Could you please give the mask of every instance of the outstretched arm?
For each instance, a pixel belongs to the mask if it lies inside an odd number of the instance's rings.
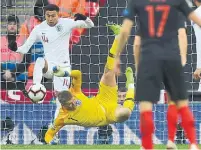
[[[118,42],[117,49],[117,55],[120,55],[124,48],[126,44],[131,31],[132,27],[134,23],[134,19],[136,15],[136,11],[135,4],[132,0],[130,0],[128,6],[128,8],[124,10],[123,14],[125,18],[123,22],[121,30],[119,36],[119,41],[121,42]]]
[[[136,74],[138,70],[138,68],[140,55],[141,45],[141,36],[137,35],[136,35],[134,40],[133,51],[135,63]]]
[[[48,130],[45,134],[45,142],[49,144],[51,143],[54,138],[54,137],[59,130],[64,126],[64,119],[63,119],[60,117],[59,117],[55,119],[54,123]]]
[[[75,14],[75,18],[72,24],[73,25],[72,28],[90,28],[94,27],[94,25],[93,21],[89,18],[81,14]]]
[[[124,48],[126,44],[130,33],[133,25],[133,21],[132,21],[129,19],[125,19],[123,22],[122,27],[120,31],[119,37],[119,41],[120,41],[122,42],[118,42],[117,49],[117,55],[120,55]]]
[[[133,51],[135,63],[135,69],[136,69],[135,73],[137,74],[139,62],[140,55],[141,45],[141,33],[140,24],[141,23],[137,22],[137,26],[135,35],[133,47]]]
[[[26,41],[22,46],[18,47],[17,51],[16,52],[24,54],[26,54],[34,43],[36,41],[37,37],[37,27],[35,27],[32,31],[30,35]]]

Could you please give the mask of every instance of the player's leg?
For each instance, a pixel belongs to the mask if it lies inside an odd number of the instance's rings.
[[[116,52],[118,39],[118,35],[120,31],[121,26],[113,24],[114,25],[108,25],[108,26],[113,32],[116,36],[112,46],[108,55],[104,73],[101,79],[101,83],[110,87],[116,87],[117,85],[116,80],[116,76],[120,71],[120,60],[116,60]],[[122,122],[126,120],[130,117],[132,110],[134,106],[133,97],[134,99],[134,89],[133,87],[132,90],[130,85],[129,88],[127,96],[127,101],[124,106],[125,107],[117,107],[115,111],[115,117],[117,122]],[[134,88],[134,83],[133,73],[131,68],[127,68],[126,76],[127,78],[128,83],[133,85]]]
[[[116,55],[115,57],[116,53],[116,49],[117,41],[118,39],[116,38],[113,43],[112,48],[110,50],[109,54],[107,58],[107,61],[105,67],[104,72],[101,78],[100,82],[101,82],[106,85],[112,87],[113,87],[117,86],[116,81],[116,75],[114,70],[116,66],[117,68],[119,64],[120,66],[120,62],[117,62],[119,61],[115,59]]]
[[[56,93],[63,91],[68,90],[70,86],[70,77],[58,77],[54,76],[53,81],[54,87],[54,91],[55,89]],[[58,102],[58,98],[56,94],[56,108],[55,112],[54,119],[58,116],[59,112],[59,110],[61,107],[61,105],[59,101]],[[69,73],[71,69],[69,67]]]
[[[153,103],[157,102],[159,100],[161,85],[162,80],[162,76],[161,61],[155,58],[152,58],[155,56],[150,56],[150,54],[145,53],[141,53],[143,54],[143,59],[140,59],[137,75],[136,90],[136,96],[134,100],[139,101],[140,119],[140,130],[141,134],[142,146],[145,149],[153,149],[153,138],[152,136],[154,132],[154,124],[152,111]]]
[[[132,113],[134,106],[134,80],[132,68],[128,67],[126,70],[125,75],[126,73],[126,85],[127,91],[125,100],[123,104],[123,107],[121,106],[118,107],[115,112],[117,119],[118,122],[122,122],[128,120],[128,119]]]
[[[121,26],[119,25],[111,24],[113,25],[107,25],[113,32],[115,36],[115,38],[113,42],[112,47],[110,49],[109,54],[107,58],[107,62],[106,63],[104,73],[101,79],[101,82],[106,85],[113,87],[115,87],[117,85],[116,82],[116,72],[114,71],[118,70],[120,64],[120,60],[116,60],[117,51],[116,51],[117,49],[118,35],[120,31]]]
[[[64,91],[69,89],[70,83],[70,77],[60,77],[54,76],[53,79],[54,90],[56,93],[56,109],[54,115],[54,120],[56,119],[59,113],[59,111],[61,107],[61,105],[59,101],[57,96],[59,92]],[[58,134],[56,134],[54,139],[53,142],[57,144],[59,143],[59,138]],[[67,67],[66,65],[65,70],[69,72],[71,71],[71,67],[69,66]],[[51,69],[53,72],[52,68],[53,70],[54,65],[51,65]]]
[[[184,77],[183,66],[182,68],[180,58],[179,60],[171,61],[166,62],[165,65],[164,69],[165,75],[165,79],[166,83],[164,82],[166,87],[168,87],[168,92],[169,92],[172,99],[176,104],[178,109],[178,114],[180,115],[181,119],[181,124],[183,128],[186,133],[186,135],[189,140],[191,144],[196,144],[196,138],[195,123],[193,115],[188,105],[187,92]]]
[[[41,83],[42,77],[44,72],[45,74],[48,70],[48,64],[46,60],[44,58],[40,57],[38,58],[37,59],[34,66],[33,77],[33,84],[37,84]]]
[[[186,133],[186,136],[189,140],[191,145],[193,146],[197,144],[196,139],[196,135],[195,122],[193,114],[188,105],[188,100],[183,99],[179,99],[177,103],[178,111],[179,114],[181,119],[181,124],[183,128],[185,133]]]
[[[178,112],[176,104],[172,101],[170,96],[168,92],[168,103],[167,116],[167,120],[168,136],[167,149],[172,149],[176,150],[177,148],[176,144],[174,142],[175,137],[177,129],[178,116]]]

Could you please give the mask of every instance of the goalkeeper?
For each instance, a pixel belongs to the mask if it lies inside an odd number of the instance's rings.
[[[58,94],[58,99],[62,106],[60,110],[59,114],[55,120],[53,126],[49,128],[45,136],[45,141],[50,144],[54,137],[54,136],[63,126],[68,125],[77,125],[87,127],[96,127],[114,123],[126,121],[130,116],[134,107],[134,83],[133,72],[130,67],[126,69],[126,75],[127,79],[126,84],[128,88],[125,101],[122,106],[118,105],[117,100],[118,102],[118,89],[116,79],[116,75],[118,75],[120,71],[120,60],[117,60],[116,53],[118,38],[118,34],[120,30],[120,26],[116,25],[108,25],[113,31],[116,36],[111,49],[108,56],[103,75],[99,84],[99,92],[95,97],[89,98],[83,94],[81,90],[82,80],[82,75],[81,71],[77,70],[73,70],[69,72],[63,70],[58,66],[53,68],[54,74],[56,76],[68,76],[72,77],[72,83],[71,87],[69,91],[63,91]]]

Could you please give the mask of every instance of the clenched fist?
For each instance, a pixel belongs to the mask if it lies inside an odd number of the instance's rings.
[[[197,79],[201,79],[201,68],[197,68],[193,74],[194,78]]]
[[[75,19],[74,18],[75,21],[80,20],[86,20],[88,18],[86,16],[79,13],[78,13],[74,15]]]

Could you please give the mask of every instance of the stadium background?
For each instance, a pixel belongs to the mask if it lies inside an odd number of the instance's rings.
[[[78,44],[74,45],[71,54],[72,69],[81,69],[83,73],[83,88],[87,91],[95,91],[98,87],[98,82],[103,72],[104,65],[108,51],[113,41],[114,37],[105,25],[107,22],[122,23],[122,12],[125,8],[127,4],[127,0],[107,0],[100,10],[99,14],[94,18],[95,27],[85,32]],[[3,91],[1,100],[1,117],[3,120],[6,116],[10,116],[15,122],[15,126],[14,135],[16,135],[16,143],[25,144],[29,144],[35,137],[41,126],[49,124],[52,120],[51,120],[54,113],[55,104],[42,104],[32,105],[34,104],[24,105],[29,100],[24,100],[24,98],[19,91]],[[133,143],[138,144],[140,139],[138,124],[138,109],[136,107],[130,120],[125,123],[113,125],[114,133],[111,142],[114,144],[126,144]],[[33,7],[35,2],[32,0],[11,0],[14,7],[6,7],[8,3],[6,0],[1,0],[1,34],[6,34],[6,17],[10,14],[17,14],[22,24],[29,16],[33,15]],[[196,42],[192,27],[188,21],[187,25],[188,43],[188,61],[185,68],[186,82],[188,86],[188,89],[191,95],[190,98],[195,102],[196,91],[198,87],[198,82],[194,81],[192,77],[192,74],[196,66],[196,53],[195,44]],[[67,126],[61,133],[61,143],[76,144],[85,144],[83,143],[93,144],[97,138],[96,128],[87,128],[72,126]],[[155,143],[164,143],[167,139],[165,115],[167,105],[159,104],[154,108],[156,125]],[[132,45],[134,36],[131,37],[126,47],[126,50],[122,56],[122,70],[124,71],[127,65],[133,67]],[[192,104],[192,109],[195,114],[197,122],[198,139],[201,144],[201,122],[199,114],[201,109],[201,104]],[[124,86],[125,82],[125,76],[118,77],[119,86]],[[6,132],[1,135],[3,141],[4,141],[7,133]],[[48,103],[52,99],[51,95],[46,103]],[[51,80],[47,86],[51,88]],[[14,104],[2,104],[6,102]],[[134,34],[135,27],[132,32],[133,36]]]

